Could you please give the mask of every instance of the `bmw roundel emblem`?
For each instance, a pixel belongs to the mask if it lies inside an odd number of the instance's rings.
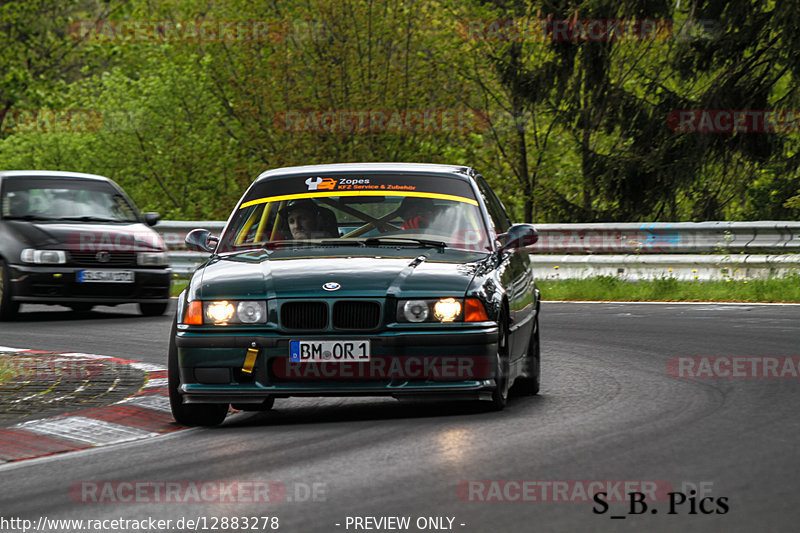
[[[339,283],[335,282],[326,282],[328,283],[323,284],[322,288],[327,291],[333,291],[337,290],[341,287]]]

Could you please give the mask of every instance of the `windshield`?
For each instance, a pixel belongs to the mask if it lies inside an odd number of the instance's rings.
[[[76,220],[110,222],[138,222],[136,211],[126,198],[111,185],[105,181],[59,178],[24,177],[26,178],[6,178],[3,183],[1,207],[3,216],[9,218],[48,220]]]
[[[297,176],[264,180],[250,189],[228,224],[219,247],[221,252],[257,247],[279,246],[283,243],[357,243],[370,246],[386,244],[415,246],[438,245],[471,250],[489,250],[490,246],[478,203],[469,183],[463,180],[441,176],[383,174],[367,175]]]

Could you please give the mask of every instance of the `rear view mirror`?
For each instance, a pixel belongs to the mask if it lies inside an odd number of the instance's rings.
[[[210,231],[203,229],[195,229],[188,233],[185,239],[185,242],[188,248],[194,250],[212,253],[214,249],[219,241],[218,237],[212,235]]]
[[[503,243],[499,252],[512,251],[530,246],[538,242],[538,232],[532,224],[521,223],[523,224],[515,224],[510,227],[507,232],[498,236],[498,239]]]
[[[160,214],[156,212],[148,212],[143,215],[145,223],[149,226],[155,226],[160,220]]]

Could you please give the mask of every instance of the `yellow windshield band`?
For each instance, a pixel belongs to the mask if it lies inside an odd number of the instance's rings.
[[[476,200],[471,199],[459,196],[445,194],[402,191],[369,190],[371,191],[342,191],[320,192],[302,193],[261,198],[243,203],[240,207],[240,209],[267,202],[272,202],[308,198],[337,197],[368,196],[390,196],[415,197],[450,200],[470,204],[475,206],[479,205]]]

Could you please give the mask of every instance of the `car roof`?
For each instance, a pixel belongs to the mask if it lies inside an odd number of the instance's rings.
[[[103,176],[92,174],[61,171],[41,170],[10,170],[8,171],[0,171],[0,178],[15,177],[35,177],[58,178],[74,178],[112,182],[109,178]]]
[[[475,175],[475,171],[471,168],[466,166],[422,163],[341,163],[339,164],[328,164],[287,167],[266,171],[259,175],[256,181],[282,176],[314,174],[335,174],[364,172],[379,173],[408,173],[431,174],[444,174],[466,180],[471,176]]]

